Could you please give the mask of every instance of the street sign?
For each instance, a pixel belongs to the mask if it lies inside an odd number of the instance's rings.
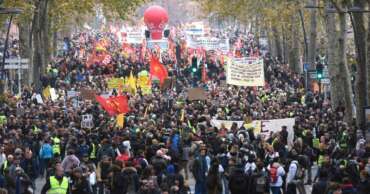
[[[24,69],[28,69],[29,67],[29,65],[27,64],[23,64],[20,66],[17,64],[7,64],[9,65],[5,65],[4,68],[5,69],[11,70]]]
[[[27,64],[29,63],[29,59],[25,58],[23,58],[19,60],[19,58],[9,58],[11,59],[6,59],[5,62],[7,64],[19,64],[19,62],[23,64]]]
[[[330,84],[330,79],[326,78],[322,79],[321,78],[321,83],[324,84]]]
[[[316,70],[308,70],[309,78],[312,79],[317,79],[317,74]],[[325,79],[329,79],[328,69],[326,68],[324,68],[323,71],[323,75],[322,80]]]
[[[306,62],[303,66],[304,71],[306,72],[308,69],[309,68],[309,64],[307,63]]]
[[[29,69],[29,59],[25,58],[21,59],[23,58],[17,57],[19,58],[15,58],[5,59],[4,69],[9,70],[18,70],[18,93],[21,94],[22,87],[21,86],[22,69]]]

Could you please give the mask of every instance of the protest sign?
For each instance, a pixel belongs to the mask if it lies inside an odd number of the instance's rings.
[[[240,86],[264,86],[265,83],[264,78],[264,73],[263,60],[261,59],[241,58],[237,58],[239,59],[233,58],[235,59],[230,59],[228,60],[227,69],[227,84],[235,85]]]
[[[108,84],[108,88],[111,89],[122,89],[125,83],[125,80],[122,78],[110,78],[107,83]]]
[[[43,100],[40,94],[37,94],[35,97],[38,104],[43,104]]]
[[[56,101],[58,98],[58,96],[55,89],[54,88],[50,88],[50,97],[52,101]]]
[[[93,100],[91,101],[95,100],[95,96],[96,94],[95,90],[87,89],[81,89],[80,94],[81,98],[85,100]]]
[[[126,42],[130,44],[142,44],[144,37],[144,33],[141,31],[133,31],[131,32],[127,32],[126,38]]]
[[[73,98],[79,95],[79,92],[72,90],[68,91],[67,92],[67,97],[69,98]]]
[[[82,115],[81,124],[81,128],[89,129],[93,128],[93,116],[90,114],[85,114],[87,115]]]
[[[204,89],[200,88],[192,88],[188,90],[188,99],[192,101],[193,100],[205,100],[207,99],[206,92],[205,93]]]

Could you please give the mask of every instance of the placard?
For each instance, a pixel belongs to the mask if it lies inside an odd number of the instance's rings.
[[[235,85],[240,86],[264,86],[265,83],[264,78],[264,68],[263,61],[262,59],[244,58],[237,58],[231,59],[231,57],[228,61],[227,68],[227,84]]]
[[[131,32],[127,32],[126,38],[126,42],[130,44],[142,44],[144,37],[144,33],[141,31],[133,31]]]
[[[90,100],[94,101],[95,100],[95,96],[96,94],[95,90],[87,89],[81,89],[80,94],[81,98],[85,100]]]
[[[93,116],[90,114],[85,114],[87,115],[82,115],[81,124],[81,128],[84,128],[89,129],[93,128],[94,124],[93,123]]]
[[[192,88],[188,90],[188,99],[192,101],[193,100],[205,100],[207,99],[206,92],[205,93],[204,89],[200,88]]]

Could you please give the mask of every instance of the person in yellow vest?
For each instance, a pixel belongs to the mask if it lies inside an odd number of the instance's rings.
[[[6,159],[1,167],[1,172],[4,176],[6,170],[11,166],[14,160],[14,156],[10,154],[10,155],[7,156],[7,161]]]
[[[68,192],[69,186],[69,182],[68,178],[64,176],[64,174],[62,166],[58,165],[57,165],[55,169],[55,175],[53,176],[51,176],[47,179],[45,184],[41,192],[41,194],[67,194]]]
[[[54,157],[56,154],[59,155],[61,154],[61,147],[60,145],[61,141],[59,137],[56,136],[52,138],[53,143],[52,148]]]

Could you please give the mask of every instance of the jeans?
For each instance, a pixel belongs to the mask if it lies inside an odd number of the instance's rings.
[[[40,159],[40,175],[43,176],[44,176],[44,172],[47,171],[48,167],[49,169],[49,164],[51,159],[50,158],[46,158],[44,159]]]
[[[205,181],[198,181],[200,180],[196,181],[195,188],[195,194],[207,194],[207,191]]]
[[[281,194],[281,187],[270,187],[270,189],[272,193],[273,194]]]

